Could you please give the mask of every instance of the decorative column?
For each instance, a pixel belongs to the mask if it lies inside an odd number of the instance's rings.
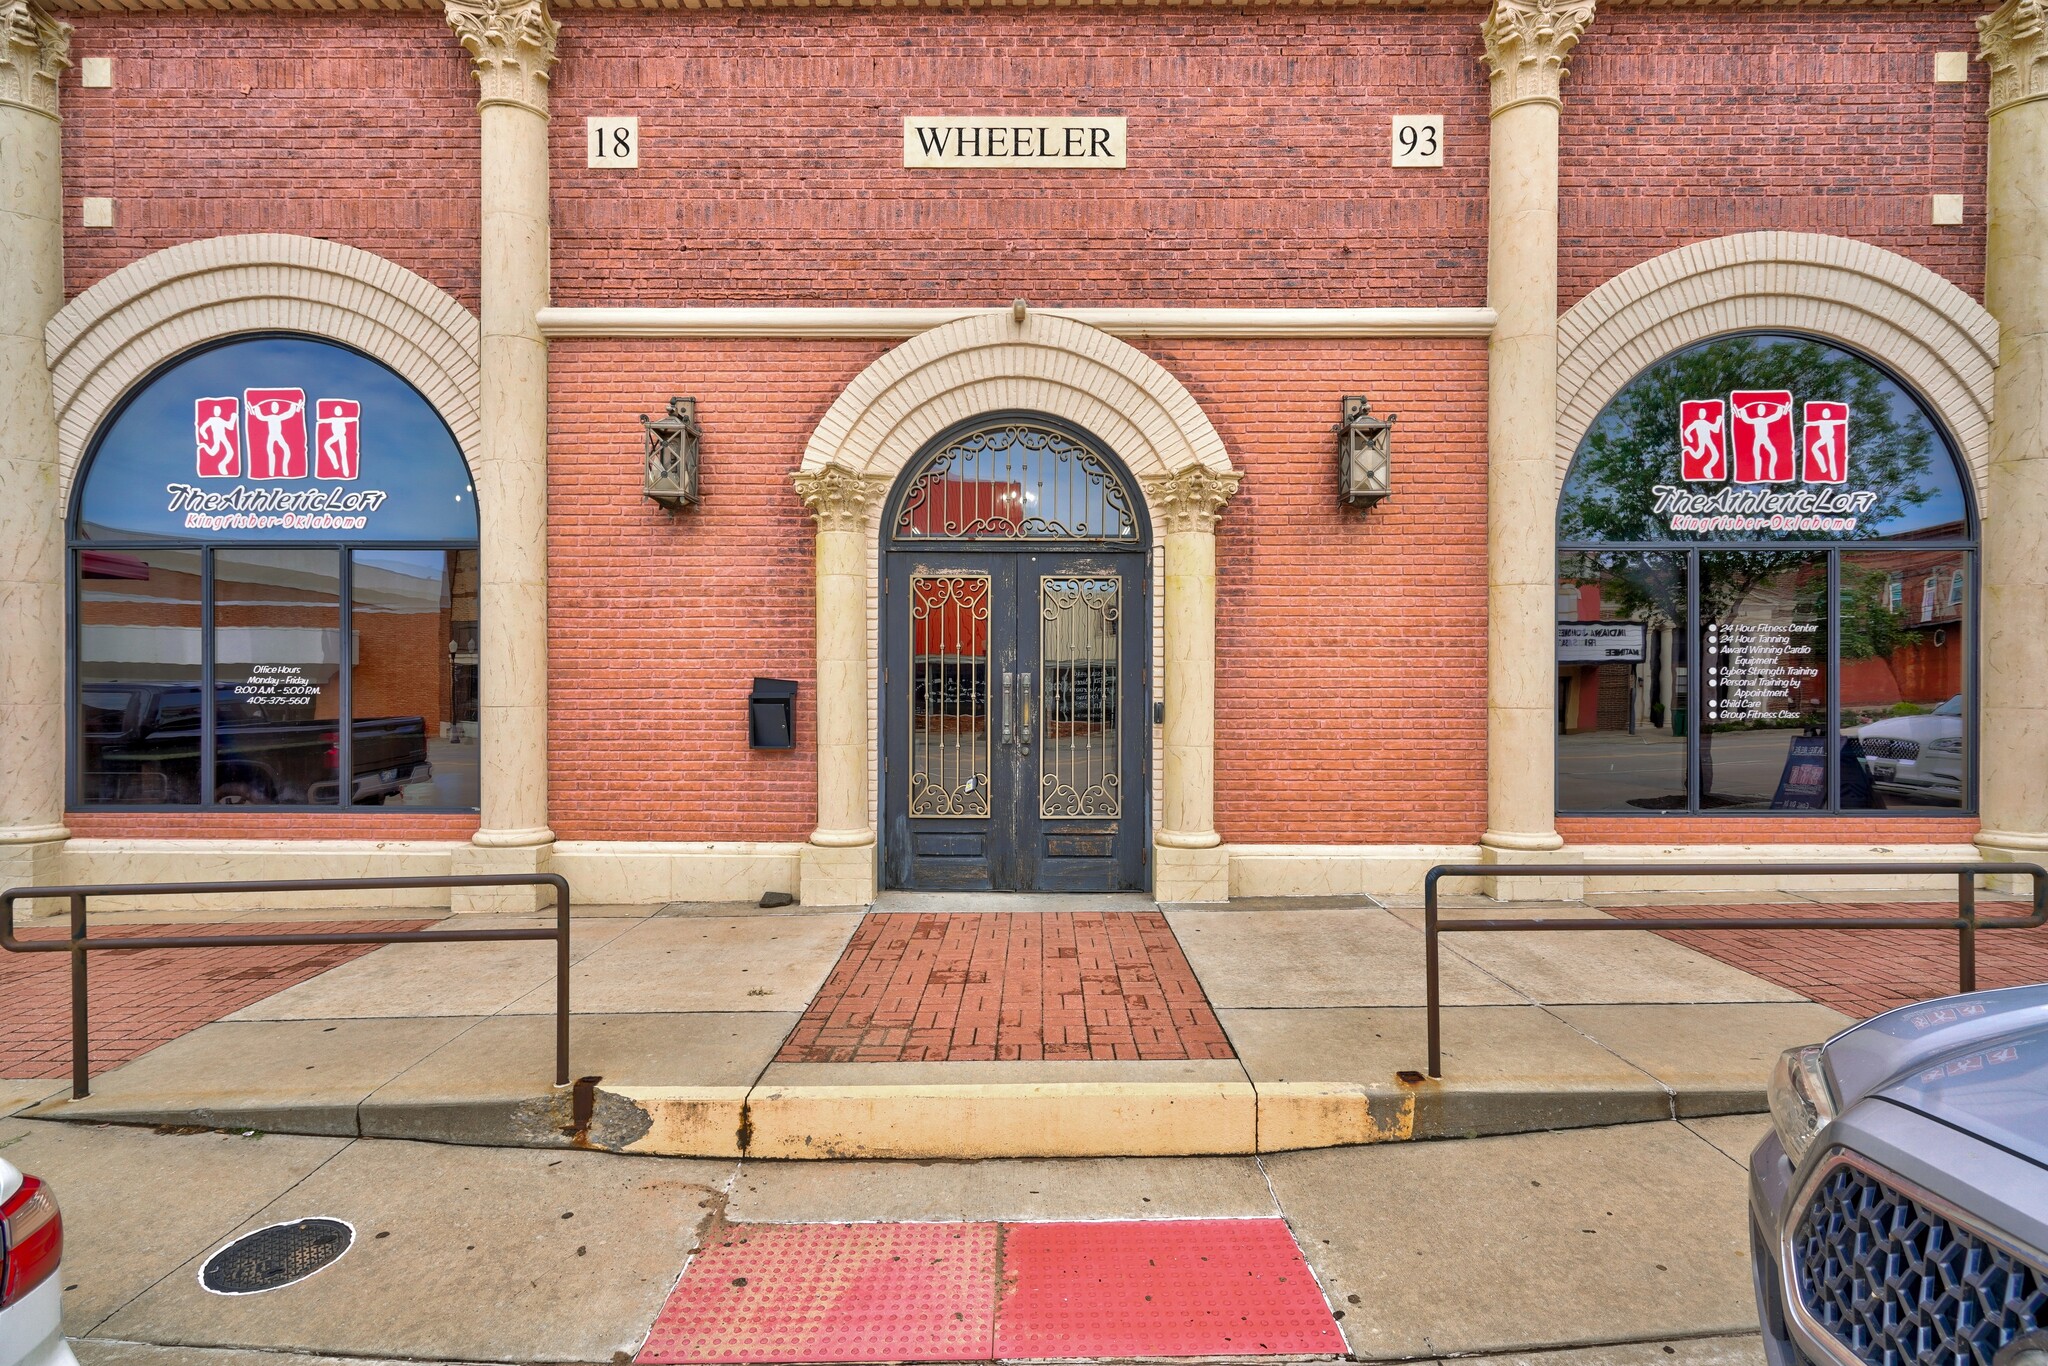
[[[1593,14],[1593,0],[1496,0],[1481,28],[1491,80],[1490,191],[1488,301],[1499,317],[1489,347],[1488,451],[1489,639],[1488,820],[1481,842],[1488,860],[1516,861],[1562,848],[1554,818],[1556,493],[1558,146],[1561,84],[1567,58]],[[1558,895],[1575,889],[1518,881],[1500,887],[1503,896]]]
[[[474,473],[480,522],[480,688],[481,828],[454,864],[459,874],[545,871],[553,841],[547,805],[547,349],[536,320],[550,295],[548,88],[559,33],[542,0],[446,0],[445,18],[473,60],[481,88],[481,455]],[[530,910],[539,902],[538,893],[456,891],[453,904],[458,911]]]
[[[867,626],[870,591],[867,551],[870,515],[887,490],[885,481],[866,478],[838,465],[793,475],[793,483],[816,521],[815,574],[816,703],[818,742],[818,825],[801,854],[800,904],[837,906],[866,905],[876,892],[876,832],[870,821]]]
[[[1222,901],[1229,896],[1228,856],[1214,827],[1214,800],[1216,523],[1242,476],[1195,466],[1170,476],[1156,476],[1143,481],[1163,549],[1164,680],[1163,808],[1154,846],[1153,893],[1159,902]]]
[[[2011,0],[1978,22],[1981,57],[1990,68],[1985,303],[2000,323],[2000,357],[1995,379],[1991,448],[1982,532],[1981,673],[1981,850],[1985,857],[2048,863],[2048,630],[2048,371],[2048,5],[2042,0]]]
[[[61,149],[57,79],[68,63],[69,29],[28,0],[0,0],[0,621],[6,622],[6,641],[0,647],[0,887],[58,881],[55,863],[69,832],[64,825],[65,620],[63,510],[58,497],[57,440],[44,328],[63,303]]]

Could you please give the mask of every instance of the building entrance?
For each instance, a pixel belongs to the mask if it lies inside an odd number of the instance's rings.
[[[1103,891],[1141,889],[1148,883],[1150,591],[1142,508],[1115,458],[1089,434],[1040,414],[1003,414],[980,418],[942,435],[912,464],[886,511],[882,685],[884,880],[891,887],[934,890]]]

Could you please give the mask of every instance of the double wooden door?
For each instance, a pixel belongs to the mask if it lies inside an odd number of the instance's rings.
[[[887,552],[882,679],[884,874],[888,886],[932,890],[1104,891],[1143,889],[1148,882],[1150,601],[1142,552],[1060,553],[1041,550],[919,550]]]

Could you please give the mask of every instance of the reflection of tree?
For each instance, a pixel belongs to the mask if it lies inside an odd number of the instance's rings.
[[[1889,576],[1883,571],[1858,571],[1845,555],[1840,577],[1839,630],[1840,659],[1889,658],[1911,635],[1889,604]],[[1801,601],[1801,613],[1819,619],[1825,608],[1823,586],[1810,584]]]
[[[1654,512],[1656,484],[1681,484],[1678,423],[1681,401],[1725,396],[1734,389],[1788,389],[1798,402],[1823,399],[1844,402],[1850,407],[1851,488],[1877,491],[1879,498],[1851,536],[1826,532],[1770,533],[1773,541],[1867,539],[1879,536],[1884,525],[1932,497],[1933,431],[1924,421],[1902,420],[1892,403],[1897,390],[1870,364],[1819,342],[1777,337],[1729,337],[1677,353],[1647,368],[1607,407],[1581,444],[1561,500],[1558,529],[1560,542],[1680,542],[1731,538],[1725,533],[1674,532]]]

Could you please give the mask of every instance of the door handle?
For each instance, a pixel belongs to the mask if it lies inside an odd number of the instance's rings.
[[[1014,730],[1013,721],[1015,674],[1006,670],[1002,675],[1002,695],[1001,743],[1005,745],[1012,743]]]
[[[1019,683],[1019,701],[1016,738],[1019,754],[1028,756],[1031,746],[1032,706],[1032,676],[1030,672],[1023,672],[1018,675]]]

